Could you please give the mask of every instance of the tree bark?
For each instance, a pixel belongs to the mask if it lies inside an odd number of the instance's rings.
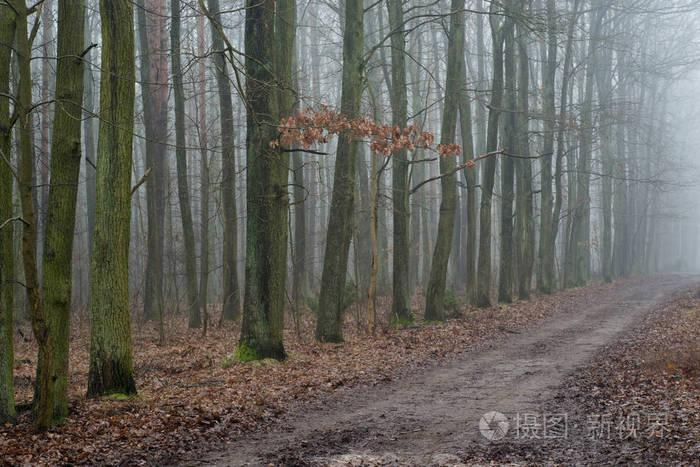
[[[247,128],[247,246],[244,308],[240,341],[236,350],[236,358],[245,361],[266,358],[284,359],[286,355],[283,344],[283,315],[285,299],[289,195],[287,188],[289,173],[289,153],[279,148],[270,148],[270,142],[278,136],[276,126],[282,117],[291,114],[294,102],[292,90],[292,62],[295,21],[295,0],[266,1],[248,0],[246,12],[245,46],[246,92],[248,103]]]
[[[596,56],[602,19],[605,13],[605,8],[599,4],[597,9],[591,12],[592,16],[585,77],[585,88],[582,109],[580,147],[577,163],[576,190],[576,204],[573,215],[567,258],[567,287],[581,286],[586,284],[590,271],[590,201],[589,197],[590,183],[590,172],[592,145],[592,108],[594,76],[596,61]]]
[[[39,358],[45,365],[36,386],[39,397],[36,412],[35,425],[38,431],[45,431],[50,428],[52,421],[54,385],[52,379],[54,360],[49,324],[43,307],[37,263],[36,220],[32,178],[34,167],[34,155],[31,125],[30,110],[32,103],[32,82],[30,62],[31,58],[31,45],[27,25],[29,13],[24,0],[14,0],[11,4],[16,15],[16,52],[19,75],[17,90],[18,100],[16,107],[19,126],[19,158],[18,185],[23,219],[22,242],[22,257],[24,269],[25,285],[33,333],[39,346]]]
[[[527,27],[521,23],[517,23],[518,66],[518,111],[516,115],[516,126],[517,152],[522,158],[517,159],[516,165],[517,187],[516,222],[516,242],[518,267],[517,274],[518,298],[523,299],[529,299],[535,251],[535,223],[532,178],[532,163],[530,159],[529,138],[529,94],[530,90],[529,79],[529,62],[527,46]]]
[[[13,371],[14,363],[13,328],[14,324],[13,314],[14,308],[14,260],[13,241],[14,221],[0,228],[0,424],[15,420],[14,385]],[[10,94],[10,67],[12,47],[15,31],[15,14],[8,5],[0,5],[0,156],[0,224],[8,221],[13,216],[13,184],[12,171],[9,165],[11,150],[10,108],[10,99],[4,96]]]
[[[167,39],[165,35],[165,0],[138,0],[137,14],[140,51],[140,71],[143,118],[146,140],[146,165],[154,171],[146,181],[148,229],[147,238],[147,257],[145,277],[144,310],[147,319],[158,321],[159,328],[163,328],[163,302],[164,254],[167,160],[166,144],[167,136],[167,60],[164,52],[167,48]]]
[[[197,94],[198,98],[198,128],[200,151],[200,269],[199,291],[198,295],[200,323],[203,318],[207,322],[208,310],[209,245],[209,169],[208,144],[208,132],[206,91],[206,64],[204,59],[200,58],[198,62],[198,77],[200,85],[200,90]],[[197,43],[199,56],[203,58],[206,52],[205,25],[204,17],[200,14],[197,18]]]
[[[93,244],[91,275],[90,363],[87,396],[96,396],[112,393],[135,394],[136,390],[133,374],[133,362],[130,325],[128,279],[128,268],[131,204],[132,133],[133,129],[135,88],[133,4],[126,0],[100,0],[100,11],[102,26],[102,66],[100,92],[101,119],[98,141],[98,154],[95,238]]]
[[[541,187],[541,207],[540,230],[538,257],[537,284],[538,292],[550,294],[554,290],[555,273],[554,269],[555,247],[554,243],[556,239],[553,235],[553,217],[552,164],[554,148],[555,116],[555,83],[557,63],[557,33],[555,0],[547,0],[547,38],[546,61],[543,67],[543,81],[542,85],[544,89],[543,97],[544,131],[543,155],[541,161],[540,183]]]
[[[403,149],[392,154],[392,196],[393,218],[393,273],[392,318],[398,325],[406,325],[413,322],[410,306],[409,261],[409,224],[408,167],[407,149]],[[394,127],[403,128],[407,127],[407,96],[405,50],[405,38],[403,12],[403,2],[398,0],[388,0],[389,23],[391,38],[391,56],[392,86],[391,90],[392,120]]]
[[[218,27],[211,27],[212,47],[215,52],[213,56],[219,101],[222,151],[222,180],[221,191],[224,229],[223,238],[223,320],[237,320],[240,315],[240,296],[237,266],[238,262],[237,239],[237,210],[235,198],[236,189],[235,184],[235,144],[233,118],[233,107],[226,59],[223,52],[225,48],[223,39]],[[209,12],[220,25],[221,21],[219,0],[208,0]]]
[[[442,197],[440,207],[440,215],[438,223],[438,233],[433,254],[432,265],[426,298],[425,320],[439,320],[443,318],[443,306],[447,268],[454,230],[455,213],[457,201],[456,182],[456,173],[441,178]],[[441,128],[441,144],[452,144],[455,138],[457,114],[459,109],[458,99],[451,98],[459,93],[461,67],[464,47],[464,0],[452,0],[447,58],[447,66],[444,109]],[[440,173],[445,174],[453,170],[455,166],[454,155],[440,156]]]
[[[180,12],[181,5],[179,0],[171,0],[171,9],[172,13],[170,37],[171,41],[171,71],[173,78],[176,149],[177,178],[178,182],[178,197],[183,231],[187,296],[188,327],[197,328],[201,326],[198,299],[198,291],[194,231],[188,178],[186,140],[185,131],[185,100],[181,66],[180,29],[181,25]]]
[[[500,240],[498,301],[508,303],[512,301],[513,282],[515,269],[515,263],[513,229],[514,174],[515,160],[510,157],[501,157],[501,207]],[[502,125],[504,146],[507,152],[517,154],[516,116],[517,108],[516,90],[517,86],[515,54],[515,29],[511,15],[517,14],[516,9],[516,3],[520,0],[509,0],[506,4],[506,15],[504,37],[505,49],[504,55],[505,83],[505,109],[506,113]]]
[[[343,306],[349,247],[353,229],[354,198],[357,150],[358,141],[342,133],[338,136],[338,143],[330,210],[319,301],[319,312],[315,334],[317,340],[328,342],[342,342]],[[350,119],[356,119],[359,115],[362,91],[363,57],[363,0],[345,0],[345,26],[343,44],[343,69],[341,103],[340,111]]]
[[[605,283],[613,281],[612,242],[612,181],[613,171],[612,122],[610,116],[612,112],[612,52],[605,50],[601,50],[599,63],[596,72],[596,81],[600,105],[600,127],[599,131],[600,139],[600,152],[602,163],[602,200],[601,253],[602,276]]]
[[[466,295],[468,304],[474,302],[476,290],[476,257],[477,239],[476,235],[477,223],[476,174],[475,168],[470,168],[462,171],[467,188],[466,195],[466,220],[462,220],[467,224],[465,243],[465,275],[463,279],[466,283]],[[459,101],[460,129],[462,140],[462,162],[465,163],[474,158],[474,149],[471,108],[471,104],[467,87],[467,71],[465,55],[462,54],[461,73],[462,79],[460,84]]]
[[[50,184],[45,237],[43,268],[43,300],[54,357],[53,373],[51,377],[54,382],[54,419],[61,420],[68,415],[67,389],[69,364],[70,320],[72,289],[72,267],[77,198],[82,154],[81,145],[81,125],[84,78],[82,58],[79,58],[84,45],[85,4],[81,1],[58,0],[58,35],[56,81],[56,104],[51,149]],[[48,370],[39,359],[38,374]]]
[[[480,307],[490,306],[491,302],[491,209],[495,171],[497,161],[495,157],[486,158],[483,166],[482,179],[482,191],[480,207],[478,270],[477,292],[476,305]],[[491,27],[493,54],[493,67],[492,90],[488,121],[486,148],[487,152],[497,151],[498,143],[498,128],[503,95],[503,46],[504,36],[503,32],[504,24],[498,21],[498,8],[495,3],[491,3],[489,17]]]

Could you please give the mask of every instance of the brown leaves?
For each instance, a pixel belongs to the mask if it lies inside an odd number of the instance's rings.
[[[305,149],[309,149],[312,145],[327,143],[329,138],[333,135],[345,134],[349,137],[366,139],[370,141],[370,150],[375,154],[387,157],[389,154],[403,150],[414,151],[417,147],[428,148],[434,143],[434,135],[429,132],[421,132],[415,124],[402,129],[397,126],[382,125],[363,117],[353,120],[322,105],[319,110],[315,111],[309,108],[304,111],[298,110],[295,115],[282,119],[278,128],[280,139],[271,141],[270,146],[275,147],[281,145],[288,147],[298,144]],[[445,156],[461,153],[461,145],[454,144],[438,145],[439,154]]]
[[[555,311],[564,302],[589,298],[596,289],[577,289],[509,305],[477,310],[463,310],[462,318],[416,328],[388,329],[373,337],[357,331],[354,315],[362,315],[362,305],[354,305],[348,311],[344,334],[347,340],[343,345],[321,344],[313,341],[314,317],[308,310],[301,315],[302,338],[297,338],[292,328],[292,319],[286,319],[285,344],[290,357],[284,362],[267,361],[242,364],[230,360],[240,329],[238,324],[229,324],[221,329],[211,329],[204,340],[199,330],[187,330],[185,317],[171,317],[167,325],[167,346],[157,346],[157,329],[139,322],[133,329],[134,361],[139,397],[127,400],[86,400],[84,396],[87,383],[89,341],[87,322],[74,326],[71,345],[70,414],[66,424],[49,433],[35,436],[28,412],[22,413],[18,424],[0,427],[0,450],[2,461],[11,464],[154,464],[175,463],[249,431],[268,427],[293,406],[319,400],[339,388],[376,384],[449,357],[457,352],[520,328]],[[31,400],[36,358],[36,346],[16,338],[18,403]],[[381,322],[388,323],[390,319],[390,304],[380,296]],[[413,309],[420,308],[420,297],[413,297]]]

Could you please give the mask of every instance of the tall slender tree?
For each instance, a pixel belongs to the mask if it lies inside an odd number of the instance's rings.
[[[247,127],[247,245],[244,308],[240,340],[236,352],[237,358],[244,361],[265,358],[282,359],[286,356],[283,343],[283,315],[285,298],[289,195],[287,188],[289,172],[289,152],[284,148],[273,148],[270,143],[278,136],[276,128],[281,118],[291,114],[294,101],[292,89],[292,61],[295,25],[296,2],[292,0],[263,1],[247,0],[245,41],[246,95],[248,104]]]
[[[209,182],[208,129],[206,91],[206,66],[204,58],[200,58],[198,64],[198,81],[200,90],[197,94],[198,110],[198,131],[200,151],[200,269],[198,304],[201,310],[200,321],[203,316],[206,323],[208,312],[209,243]],[[204,57],[206,53],[205,24],[205,17],[201,14],[197,19],[197,49],[199,57]],[[192,325],[197,324],[193,320]]]
[[[517,234],[515,245],[517,253],[517,287],[519,299],[529,298],[535,254],[535,232],[534,201],[532,181],[532,163],[530,159],[529,106],[530,84],[530,65],[527,40],[528,32],[528,26],[521,21],[517,23],[516,40],[518,52],[518,90],[517,94],[518,106],[516,116],[516,137],[518,157],[516,164],[517,193],[516,202],[516,230]]]
[[[585,285],[589,277],[590,269],[590,252],[591,248],[590,235],[590,168],[591,164],[593,132],[592,127],[592,111],[597,51],[600,40],[599,36],[602,21],[606,8],[601,1],[594,1],[595,8],[591,10],[590,36],[588,42],[587,61],[585,70],[584,97],[582,102],[580,147],[576,164],[577,173],[576,178],[576,203],[573,215],[571,233],[568,242],[566,285],[569,287]]]
[[[448,262],[454,231],[455,212],[457,207],[457,192],[454,154],[440,156],[440,165],[442,194],[438,227],[438,233],[432,259],[432,263],[426,298],[425,320],[438,320],[443,318],[443,306]],[[444,107],[441,130],[441,145],[453,144],[455,138],[457,117],[459,106],[459,99],[449,98],[458,94],[461,80],[460,75],[463,69],[462,65],[464,50],[464,0],[452,0],[448,44],[445,95]]]
[[[215,76],[218,90],[222,154],[222,178],[221,189],[223,224],[223,309],[222,316],[224,320],[234,320],[240,318],[240,292],[238,280],[238,257],[237,208],[235,198],[236,189],[235,184],[235,140],[232,97],[228,71],[228,66],[224,53],[224,44],[222,19],[219,0],[209,0],[208,5],[210,17],[214,22],[211,28],[212,40],[212,47],[215,52],[212,56],[215,68]]]
[[[478,263],[478,272],[476,305],[482,307],[489,306],[491,302],[491,245],[492,237],[491,232],[492,202],[495,172],[497,159],[492,157],[485,160],[483,166],[481,190]],[[503,52],[504,30],[508,25],[509,20],[501,20],[499,5],[492,1],[489,12],[489,20],[491,28],[493,54],[493,68],[490,105],[488,119],[486,146],[487,153],[497,151],[498,141],[498,129],[503,97]]]
[[[513,283],[515,268],[515,258],[513,246],[513,211],[514,189],[514,158],[504,156],[501,160],[501,206],[499,272],[498,301],[507,303],[512,301]],[[504,43],[505,100],[504,104],[506,112],[502,123],[504,148],[508,153],[515,154],[517,150],[516,119],[517,104],[516,91],[517,86],[516,69],[515,31],[512,17],[518,14],[516,5],[521,0],[508,0],[505,4],[506,23]]]
[[[476,257],[477,239],[476,235],[477,223],[476,172],[472,169],[462,171],[467,190],[466,195],[466,217],[463,221],[467,224],[464,253],[466,291],[468,303],[473,303],[476,290]],[[471,105],[470,97],[468,92],[467,71],[465,55],[463,53],[461,63],[461,72],[462,79],[460,84],[459,99],[460,130],[462,141],[462,158],[464,163],[474,158],[474,148]]]
[[[50,428],[52,419],[54,386],[52,378],[54,361],[54,355],[51,343],[49,324],[43,306],[37,262],[37,238],[35,204],[32,179],[34,164],[34,156],[30,110],[32,106],[31,50],[36,28],[30,34],[28,30],[28,18],[31,14],[24,0],[15,0],[10,4],[16,16],[15,52],[17,57],[18,74],[16,110],[19,127],[19,155],[18,186],[22,212],[23,226],[21,241],[26,290],[33,332],[39,346],[39,358],[42,362],[44,371],[40,372],[37,387],[38,400],[35,423],[37,430],[44,431]],[[41,8],[37,8],[36,14],[41,15]]]
[[[407,151],[405,148],[394,153],[392,157],[392,195],[393,217],[393,285],[392,316],[398,324],[408,324],[412,322],[410,306],[409,259],[409,224],[408,167]],[[395,127],[406,128],[408,119],[407,110],[407,94],[405,52],[405,40],[403,6],[404,2],[397,0],[387,0],[389,23],[391,38],[391,80],[393,84],[391,89],[392,123]]]
[[[54,362],[52,378],[54,382],[54,417],[61,420],[68,415],[67,395],[72,287],[72,270],[74,235],[76,220],[76,209],[82,153],[81,142],[81,125],[84,78],[82,52],[84,44],[85,6],[83,1],[58,0],[58,32],[56,80],[56,105],[53,123],[53,137],[51,142],[50,181],[44,251],[42,292],[54,355]],[[38,368],[39,372],[45,371],[41,359]]]
[[[198,300],[197,277],[194,231],[188,176],[187,154],[185,132],[185,100],[181,62],[180,38],[181,30],[181,5],[179,0],[171,0],[171,28],[170,32],[171,48],[171,71],[173,77],[176,157],[179,207],[180,207],[183,232],[185,265],[187,292],[187,299],[188,327],[197,329],[201,324]]]
[[[546,10],[547,18],[547,35],[546,62],[542,68],[543,108],[544,119],[543,126],[543,154],[541,160],[540,181],[541,189],[540,224],[537,277],[537,289],[543,293],[551,293],[555,287],[555,237],[554,232],[556,227],[553,223],[554,218],[553,209],[554,202],[552,188],[552,165],[554,149],[555,123],[555,83],[557,64],[557,52],[558,48],[556,7],[555,0],[547,0]]]
[[[100,98],[101,119],[99,127],[97,175],[96,222],[91,265],[90,350],[90,361],[87,393],[89,397],[112,393],[135,394],[136,390],[133,374],[133,359],[131,341],[128,282],[128,264],[130,232],[131,201],[132,136],[134,117],[135,88],[133,4],[127,0],[101,0],[102,44]]]
[[[343,307],[349,248],[353,229],[354,198],[357,151],[358,140],[341,133],[338,142],[333,186],[319,301],[319,313],[316,330],[316,340],[330,342],[338,342],[343,340],[342,331]],[[343,44],[343,67],[341,105],[340,111],[350,119],[359,117],[362,90],[363,62],[363,0],[345,0],[345,22]]]
[[[14,366],[13,321],[14,295],[13,297],[14,279],[13,221],[11,221],[13,201],[13,173],[9,165],[11,157],[10,98],[10,67],[12,48],[15,30],[15,14],[9,4],[2,3],[0,7],[0,226],[0,286],[0,424],[12,420],[15,416],[14,387],[13,370]]]
[[[167,40],[165,20],[166,16],[165,0],[138,0],[137,9],[140,56],[140,72],[143,120],[146,139],[146,165],[152,169],[152,174],[146,181],[148,229],[147,238],[147,254],[145,278],[144,303],[145,314],[148,319],[157,321],[162,332],[163,326],[164,299],[163,294],[165,222],[167,171],[167,106],[168,98],[167,75]]]

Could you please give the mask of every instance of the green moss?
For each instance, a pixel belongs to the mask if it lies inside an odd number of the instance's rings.
[[[243,362],[247,362],[261,360],[261,356],[253,349],[246,344],[242,343],[237,346],[236,351],[233,358],[238,361]]]
[[[278,360],[271,358],[266,358],[253,362],[253,366],[260,368],[268,366],[274,366],[279,365],[280,362]]]
[[[443,309],[447,314],[449,318],[459,318],[461,314],[462,301],[460,297],[451,289],[447,288],[444,295],[443,302]]]
[[[120,393],[113,393],[108,395],[106,395],[104,399],[120,401],[132,400],[139,397],[136,395],[132,395]]]
[[[391,325],[389,325],[393,328],[407,327],[412,326],[414,325],[414,321],[412,316],[406,317],[397,318],[395,315],[392,319]]]
[[[230,356],[228,356],[221,364],[221,368],[223,369],[227,369],[234,365],[236,362],[235,358]]]

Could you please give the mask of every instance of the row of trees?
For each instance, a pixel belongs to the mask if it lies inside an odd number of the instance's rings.
[[[92,35],[98,18],[86,12],[86,1],[57,0],[56,51],[51,55],[53,11],[49,0],[28,7],[23,0],[0,1],[0,421],[14,418],[12,337],[15,303],[25,303],[39,349],[35,403],[39,430],[67,416],[68,347],[75,282],[89,281],[90,355],[88,394],[135,393],[130,334],[131,310],[143,308],[143,316],[157,323],[163,343],[165,310],[184,304],[190,328],[209,326],[209,300],[221,302],[221,320],[243,319],[236,354],[238,359],[284,358],[283,329],[286,304],[295,311],[318,292],[316,339],[326,342],[341,342],[349,289],[369,305],[369,328],[377,325],[377,295],[391,295],[391,323],[405,326],[415,320],[410,297],[424,290],[426,320],[443,320],[446,290],[462,291],[470,304],[482,307],[529,296],[534,286],[541,293],[585,284],[596,271],[606,280],[660,269],[671,230],[653,220],[666,211],[668,181],[678,180],[668,148],[667,107],[673,83],[696,64],[691,45],[695,8],[656,0],[585,0],[405,2],[249,0],[243,9],[222,10],[218,0],[189,4],[177,0],[99,1],[100,39]],[[42,50],[42,87],[33,86],[37,50]],[[35,121],[40,110],[41,146],[36,150]],[[55,58],[54,85],[50,86],[48,58]],[[99,75],[99,106],[94,101],[96,71]],[[140,185],[146,187],[145,227]],[[431,129],[439,131],[439,145],[433,147]],[[332,73],[340,62],[340,81]]]

